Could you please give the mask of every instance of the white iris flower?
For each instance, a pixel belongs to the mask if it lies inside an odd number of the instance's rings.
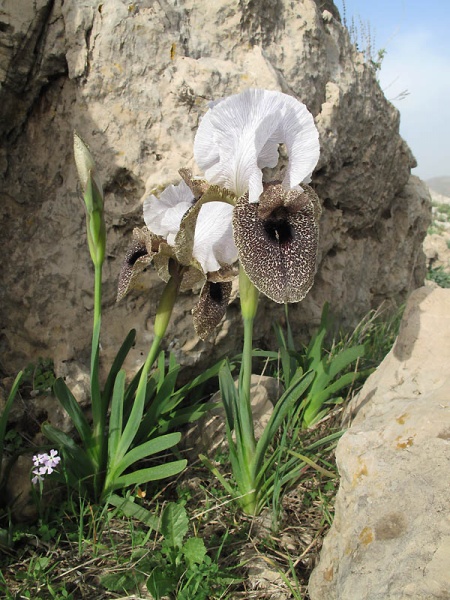
[[[194,142],[194,154],[197,164],[205,172],[205,179],[193,179],[188,171],[181,170],[183,180],[178,186],[170,185],[158,197],[152,195],[144,200],[145,231],[135,232],[133,246],[128,252],[119,286],[119,295],[124,296],[133,281],[135,268],[141,268],[153,260],[161,275],[167,279],[170,272],[169,261],[174,260],[182,267],[185,287],[202,278],[206,280],[198,306],[194,311],[194,323],[201,338],[208,335],[224,314],[231,290],[232,265],[239,259],[249,278],[258,289],[277,302],[295,302],[301,300],[312,286],[316,265],[320,204],[314,192],[307,184],[319,158],[319,139],[313,118],[303,103],[281,92],[256,89],[249,90],[214,102],[201,121]],[[276,167],[279,159],[278,149],[280,144],[285,144],[289,160],[282,182],[263,182],[263,169]]]

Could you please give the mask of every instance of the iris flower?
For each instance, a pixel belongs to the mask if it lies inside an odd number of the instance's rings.
[[[152,195],[144,200],[144,219],[147,227],[133,232],[133,246],[128,251],[119,282],[119,298],[125,295],[133,284],[138,273],[152,261],[164,281],[176,270],[182,278],[181,289],[187,289],[203,279],[204,283],[197,307],[193,311],[195,328],[200,337],[206,338],[224,315],[231,291],[231,279],[237,274],[233,266],[238,259],[251,282],[268,297],[280,303],[302,300],[312,286],[316,267],[320,203],[314,191],[307,185],[319,158],[318,133],[312,116],[303,103],[283,93],[258,89],[250,89],[242,93],[213,102],[201,121],[194,142],[194,154],[197,164],[205,172],[205,179],[193,178],[187,169],[180,170],[182,181],[178,186],[170,185],[157,197]],[[289,161],[282,181],[264,182],[262,169],[277,167],[280,144],[285,144]]]

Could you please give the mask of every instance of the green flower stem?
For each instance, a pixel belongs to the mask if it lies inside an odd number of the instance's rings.
[[[101,319],[102,287],[102,262],[94,264],[94,305],[93,328],[91,354],[91,396],[93,427],[93,443],[91,453],[96,466],[96,472],[99,473],[103,472],[106,465],[107,456],[106,435],[106,419],[108,406],[105,406],[105,402],[109,402],[107,398],[103,398],[100,390],[99,369],[99,358]],[[97,482],[93,483],[97,488]],[[102,485],[99,480],[98,485]]]
[[[244,326],[244,339],[239,386],[239,400],[237,408],[238,416],[238,425],[241,429],[240,434],[236,439],[241,448],[238,452],[244,463],[240,465],[242,480],[245,480],[245,489],[240,489],[245,496],[239,500],[245,514],[255,514],[257,507],[257,492],[255,488],[256,473],[254,471],[255,454],[256,444],[250,391],[252,371],[253,339],[253,325],[257,310],[259,293],[240,266],[239,278],[241,309]]]
[[[253,459],[256,443],[254,433],[254,427],[250,393],[252,370],[252,357],[253,323],[253,319],[244,319],[244,341],[242,357],[240,380],[240,399],[240,412],[245,453],[249,462]]]
[[[157,358],[161,342],[164,336],[171,317],[176,299],[177,298],[182,277],[178,272],[173,276],[171,276],[164,289],[159,303],[155,318],[154,329],[154,338],[142,370],[136,394],[136,398],[145,397],[145,393],[149,371]]]
[[[93,328],[92,346],[91,363],[91,370],[93,369],[96,356],[100,341],[101,317],[102,287],[102,264],[95,266],[94,283],[94,305]],[[97,359],[98,361],[98,354]]]
[[[146,398],[148,375],[150,370],[158,356],[161,342],[165,334],[173,309],[178,293],[182,277],[182,272],[175,269],[164,289],[159,303],[155,318],[154,331],[154,338],[141,371],[131,411],[124,428],[119,443],[119,447],[123,444],[120,449],[116,449],[116,453],[109,464],[107,469],[103,487],[103,498],[107,497],[112,489],[111,486],[117,473],[117,465],[128,451],[130,446],[138,431],[143,417]]]
[[[155,318],[154,328],[155,336],[161,339],[164,337],[173,309],[179,290],[182,278],[182,270],[180,269],[179,271],[174,269],[172,274],[163,291],[158,307]]]

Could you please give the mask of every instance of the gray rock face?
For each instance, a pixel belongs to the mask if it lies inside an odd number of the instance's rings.
[[[0,49],[0,93],[2,110],[0,117],[0,135],[7,139],[18,135],[33,105],[40,96],[42,88],[58,77],[67,73],[67,69],[63,44],[64,26],[61,14],[53,9],[54,0],[37,0],[33,2],[10,0],[5,0],[0,9]]]
[[[350,414],[356,414],[352,425],[338,443],[337,458],[341,481],[337,497],[334,523],[324,542],[319,564],[312,575],[309,588],[311,600],[426,600],[450,598],[450,520],[449,509],[450,425],[450,290],[422,288],[411,294],[402,322],[400,333],[393,349],[376,371],[368,380],[350,408]]]
[[[429,217],[429,195],[418,180],[409,176],[414,160],[398,132],[399,115],[380,90],[373,70],[352,47],[332,2],[268,2],[143,0],[128,5],[121,0],[38,1],[33,6],[8,0],[2,9],[0,91],[2,148],[0,162],[1,242],[5,258],[2,262],[2,368],[11,373],[38,355],[53,356],[57,362],[86,360],[90,339],[92,300],[92,273],[87,250],[83,208],[78,191],[72,153],[72,132],[75,128],[90,145],[105,183],[108,233],[108,256],[104,271],[104,323],[102,346],[106,363],[132,326],[138,329],[138,340],[127,365],[130,370],[141,364],[152,338],[152,318],[162,287],[154,272],[148,272],[149,292],[131,295],[119,305],[115,304],[116,283],[121,261],[133,227],[142,224],[142,193],[179,181],[178,168],[193,167],[193,137],[209,100],[254,87],[282,90],[304,101],[316,117],[323,152],[312,183],[324,204],[318,272],[313,290],[301,305],[291,308],[294,332],[305,333],[318,324],[325,299],[345,324],[354,324],[361,316],[384,300],[400,301],[424,280],[425,262],[421,247]],[[236,350],[242,345],[238,306],[230,306],[227,320],[210,342],[200,342],[193,332],[190,311],[194,304],[192,294],[185,294],[177,305],[169,334],[170,344],[185,365],[193,365]],[[260,341],[271,335],[271,322],[282,315],[282,308],[262,300],[255,337]]]

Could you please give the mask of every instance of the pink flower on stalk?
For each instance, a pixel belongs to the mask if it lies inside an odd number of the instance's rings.
[[[49,454],[45,453],[40,453],[33,456],[33,460],[34,468],[32,472],[34,476],[32,479],[32,483],[35,485],[40,482],[44,480],[44,475],[48,475],[55,471],[55,467],[61,462],[61,458],[58,454],[58,450],[52,449]]]

